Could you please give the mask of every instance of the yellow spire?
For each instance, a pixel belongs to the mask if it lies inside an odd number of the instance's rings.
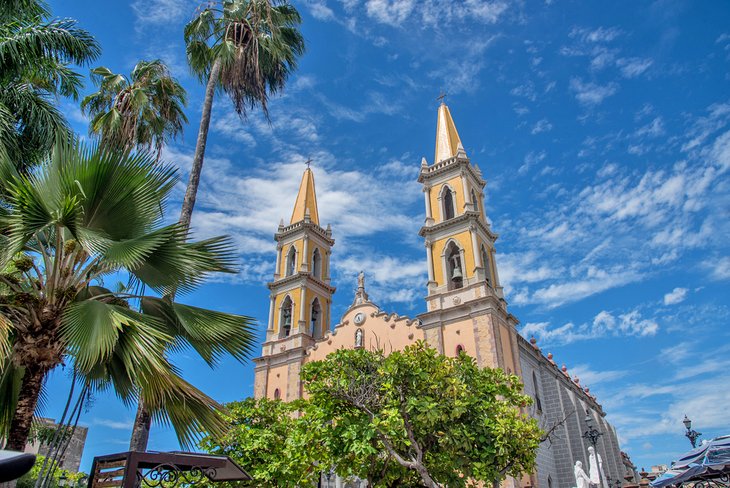
[[[311,222],[319,225],[318,212],[315,189],[314,178],[312,170],[308,167],[305,171],[303,175],[293,212],[290,224],[305,220],[305,216],[308,216]]]
[[[449,109],[443,101],[439,107],[438,114],[434,164],[457,155],[457,151],[461,145],[461,141],[450,113]]]

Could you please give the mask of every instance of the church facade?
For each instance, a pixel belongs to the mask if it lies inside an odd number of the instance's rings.
[[[313,172],[309,167],[305,170],[289,225],[282,221],[275,236],[277,252],[274,280],[269,283],[270,305],[266,336],[261,356],[255,359],[254,396],[291,401],[302,397],[301,368],[305,363],[322,359],[337,349],[363,347],[388,351],[399,350],[422,339],[443,354],[453,356],[463,352],[474,357],[481,367],[498,367],[522,377],[526,392],[535,400],[530,413],[538,419],[543,430],[554,429],[550,439],[540,446],[537,471],[519,481],[513,480],[514,485],[550,488],[567,488],[575,486],[574,463],[579,460],[588,467],[588,442],[583,436],[587,414],[602,433],[596,447],[602,460],[606,480],[630,481],[614,429],[605,419],[605,412],[588,389],[581,386],[578,378],[571,379],[565,367],[559,368],[550,355],[545,356],[534,341],[527,341],[518,334],[516,327],[519,322],[508,310],[496,265],[495,242],[498,237],[492,230],[486,217],[483,194],[486,183],[478,166],[467,157],[448,106],[442,103],[438,109],[435,153],[433,163],[422,160],[418,180],[423,186],[426,219],[419,233],[424,239],[428,280],[426,287],[426,312],[412,318],[384,311],[369,299],[362,273],[352,304],[333,328],[330,314],[332,297],[335,290],[330,281],[330,255],[335,242],[331,227],[320,227]],[[602,488],[617,488],[614,481]]]

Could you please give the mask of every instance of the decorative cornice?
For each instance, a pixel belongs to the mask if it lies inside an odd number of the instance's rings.
[[[468,158],[464,158],[457,156],[455,156],[426,167],[422,166],[418,179],[418,182],[423,183],[438,176],[458,168],[459,171],[468,171],[473,178],[483,187],[486,185],[486,181],[482,177],[480,173],[472,166]]]
[[[336,291],[336,288],[313,276],[308,272],[299,272],[295,274],[288,276],[272,282],[268,282],[267,286],[270,290],[281,287],[285,285],[299,282],[302,285],[306,285],[308,281],[323,288],[332,294]]]
[[[496,240],[498,238],[498,234],[494,233],[480,218],[480,212],[469,210],[451,219],[429,226],[423,226],[419,231],[419,236],[425,237],[438,232],[447,228],[468,222],[473,225],[483,230],[492,240]]]
[[[312,222],[300,221],[282,228],[280,227],[278,231],[274,236],[275,240],[280,241],[285,238],[302,230],[306,231],[309,230],[315,233],[331,246],[334,246],[335,241],[331,236],[331,232],[329,233],[324,229],[318,225]]]

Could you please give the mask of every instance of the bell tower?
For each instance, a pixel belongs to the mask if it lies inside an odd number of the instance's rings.
[[[448,106],[442,100],[438,110],[434,162],[430,165],[423,157],[418,181],[422,184],[425,198],[426,216],[425,222],[419,233],[425,240],[428,272],[427,295],[427,312],[420,316],[427,340],[445,354],[450,354],[450,342],[459,341],[471,343],[457,345],[463,350],[474,349],[480,365],[503,368],[512,372],[520,372],[517,358],[516,319],[508,313],[495,261],[495,242],[498,237],[491,229],[486,217],[483,193],[486,183],[478,166],[471,163],[463,146]],[[465,329],[466,322],[473,327]]]
[[[277,243],[277,255],[273,281],[267,285],[270,290],[270,304],[267,330],[261,357],[256,359],[255,396],[292,400],[301,397],[299,374],[305,351],[329,329],[332,296],[336,289],[330,283],[330,263],[331,247],[335,244],[330,226],[325,229],[320,227],[313,171],[308,166],[303,175],[289,225],[285,226],[282,220],[274,237]]]

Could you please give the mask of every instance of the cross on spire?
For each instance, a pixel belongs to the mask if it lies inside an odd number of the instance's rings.
[[[447,96],[447,95],[448,94],[443,91],[441,91],[439,95],[436,99],[437,100],[441,103],[445,103],[444,100]]]
[[[307,167],[307,169],[310,169],[310,166],[313,161],[310,156],[306,162],[305,160],[305,163]]]

